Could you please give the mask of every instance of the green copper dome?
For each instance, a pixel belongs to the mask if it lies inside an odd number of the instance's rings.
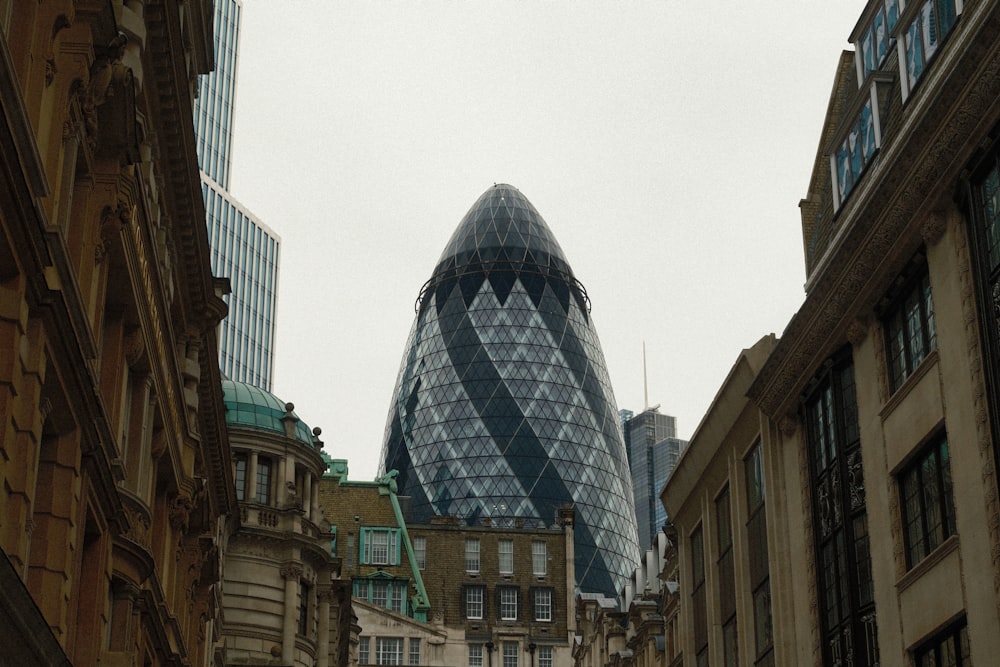
[[[262,430],[284,436],[286,431],[283,419],[289,415],[295,418],[295,439],[308,446],[315,447],[316,440],[311,430],[293,411],[293,405],[284,403],[272,394],[258,387],[246,383],[230,380],[222,380],[222,386],[226,411],[226,423],[230,427]]]

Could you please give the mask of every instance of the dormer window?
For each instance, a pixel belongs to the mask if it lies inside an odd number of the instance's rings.
[[[881,146],[881,126],[879,112],[878,82],[873,80],[867,93],[860,97],[856,111],[848,117],[851,121],[845,127],[839,141],[831,151],[830,164],[834,195],[834,210],[836,211],[842,206]]]
[[[904,10],[904,21],[908,20],[902,32],[899,46],[901,59],[905,64],[905,73],[901,76],[902,96],[905,101],[919,81],[938,48],[950,32],[963,8],[963,0],[924,0],[913,3],[918,7],[914,10],[910,4]]]
[[[899,12],[899,0],[884,0],[876,4],[877,8],[860,34],[856,42],[856,54],[859,86],[861,86],[870,73],[881,68],[889,53],[894,42],[892,35],[898,20]]]

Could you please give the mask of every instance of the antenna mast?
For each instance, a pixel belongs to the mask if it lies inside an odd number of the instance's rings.
[[[643,340],[642,346],[643,354],[643,368],[644,390],[644,411],[648,409],[649,405],[648,400],[648,389],[647,374],[646,351],[645,341]]]

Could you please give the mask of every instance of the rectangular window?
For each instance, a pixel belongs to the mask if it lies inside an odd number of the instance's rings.
[[[256,489],[255,502],[262,504],[268,504],[270,500],[271,468],[271,464],[270,460],[263,458],[258,458],[257,462]]]
[[[247,481],[246,477],[247,473],[247,457],[244,455],[237,455],[235,458],[235,486],[236,496],[238,501],[244,501]]]
[[[546,588],[533,589],[533,598],[534,620],[548,622],[553,620],[552,613],[552,589]]]
[[[907,562],[908,567],[915,565],[955,532],[955,517],[948,445],[946,437],[940,437],[924,450],[912,464],[900,474],[900,483]]]
[[[517,620],[518,616],[518,598],[519,588],[511,586],[498,586],[499,614],[501,620]]]
[[[383,580],[377,580],[372,582],[372,596],[371,600],[374,605],[380,608],[387,608],[388,604],[388,582]]]
[[[538,667],[553,667],[553,648],[550,646],[541,646],[537,648],[538,654]]]
[[[370,638],[366,636],[359,636],[358,663],[360,665],[366,665],[370,664]]]
[[[728,484],[716,499],[715,506],[718,551],[717,568],[719,599],[719,619],[723,626],[723,635],[724,663],[735,665],[735,662],[730,662],[726,651],[730,648],[735,649],[736,609],[735,572],[733,549],[733,536],[731,516],[730,490]],[[726,643],[728,639],[726,635],[727,627],[733,634],[731,647]],[[735,661],[735,653],[731,654]]]
[[[898,20],[899,6],[899,0],[887,0],[879,3],[877,9],[860,35],[856,44],[856,52],[859,86],[863,83],[869,74],[882,66],[895,41],[891,34]]]
[[[471,573],[478,573],[480,569],[480,544],[479,539],[473,538],[469,538],[465,540],[465,554],[466,572]]]
[[[391,587],[391,598],[389,608],[392,611],[399,613],[403,613],[403,597],[404,587],[397,582]]]
[[[376,637],[376,665],[399,665],[403,664],[403,638],[399,637]]]
[[[857,115],[852,117],[850,126],[846,128],[846,132],[830,159],[830,166],[834,185],[834,211],[838,210],[843,204],[874,157],[881,144],[881,133],[876,82],[872,82]]]
[[[464,591],[465,607],[465,615],[467,619],[474,620],[480,620],[484,618],[484,609],[485,587],[481,586],[466,586]]]
[[[690,536],[690,549],[692,580],[692,616],[694,624],[694,643],[696,651],[696,659],[703,651],[707,657],[708,635],[707,600],[705,581],[705,561],[703,532],[700,524]]]
[[[483,658],[483,644],[468,644],[468,667],[483,667],[484,663]]]
[[[513,574],[514,569],[513,546],[513,540],[501,539],[499,542],[499,570],[501,574]]]
[[[532,541],[532,565],[533,575],[541,577],[547,575],[547,562],[548,558],[547,551],[547,544],[543,541]]]
[[[932,299],[926,263],[921,255],[907,273],[911,274],[902,278],[902,288],[889,296],[889,306],[885,309],[882,318],[886,341],[887,364],[891,391],[895,392],[936,346],[936,333]]]
[[[422,536],[413,537],[413,543],[414,553],[418,569],[422,571],[426,569],[426,538]]]
[[[388,528],[361,528],[361,563],[375,565],[399,565],[399,530]]]
[[[413,666],[420,665],[421,647],[421,640],[418,638],[409,638],[409,665]]]
[[[519,646],[517,642],[506,641],[502,643],[502,667],[518,667],[519,651]]]
[[[755,665],[765,665],[773,661],[772,645],[773,639],[769,577],[769,560],[767,544],[767,530],[765,504],[765,490],[766,484],[763,463],[763,453],[761,443],[757,441],[744,461],[745,476],[747,492],[747,533],[750,579],[753,608]]]
[[[908,97],[921,78],[940,45],[950,32],[962,10],[962,0],[926,0],[917,3],[919,7],[912,20],[902,31],[902,44],[901,55],[905,63],[905,76],[901,75],[902,91],[904,100]]]
[[[915,663],[917,667],[972,667],[966,621],[964,617],[960,622],[947,629],[919,647],[915,652]]]
[[[803,420],[812,489],[813,536],[817,561],[815,565],[824,664],[833,664],[844,656],[853,654],[856,667],[869,667],[878,664],[877,634],[866,511],[864,476],[853,365],[848,347],[828,362],[812,382],[812,389],[803,404]]]
[[[723,650],[723,667],[738,667],[739,663],[738,656],[738,647],[737,620],[735,614],[722,628]]]
[[[310,586],[304,582],[300,583],[299,599],[298,634],[302,636],[307,636],[309,628],[309,606]]]

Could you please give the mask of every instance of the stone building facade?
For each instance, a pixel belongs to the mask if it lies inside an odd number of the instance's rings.
[[[756,372],[758,354],[743,355],[661,495],[679,533],[681,626],[684,664],[911,666],[993,664],[1000,651],[1000,518],[997,429],[1000,424],[1000,352],[997,308],[1000,220],[1000,1],[940,0],[913,2],[870,0],[850,37],[855,47],[840,57],[808,194],[800,204],[807,276],[805,300]]]
[[[183,3],[74,0],[4,1],[0,1],[0,343],[0,593],[6,622],[0,624],[1,664],[221,665],[219,582],[225,541],[222,518],[236,508],[217,363],[216,326],[225,313],[222,285],[213,279],[194,146],[192,101],[198,75],[211,68],[211,2],[195,0]]]
[[[349,658],[353,620],[349,581],[340,579],[341,562],[331,554],[329,522],[325,520],[319,506],[319,481],[328,466],[322,455],[318,429],[311,431],[294,412],[294,406],[251,384],[227,380],[222,383],[233,459],[233,471],[240,521],[229,539],[226,551],[223,588],[224,624],[227,663],[233,665],[282,665],[300,667],[344,666]]]

